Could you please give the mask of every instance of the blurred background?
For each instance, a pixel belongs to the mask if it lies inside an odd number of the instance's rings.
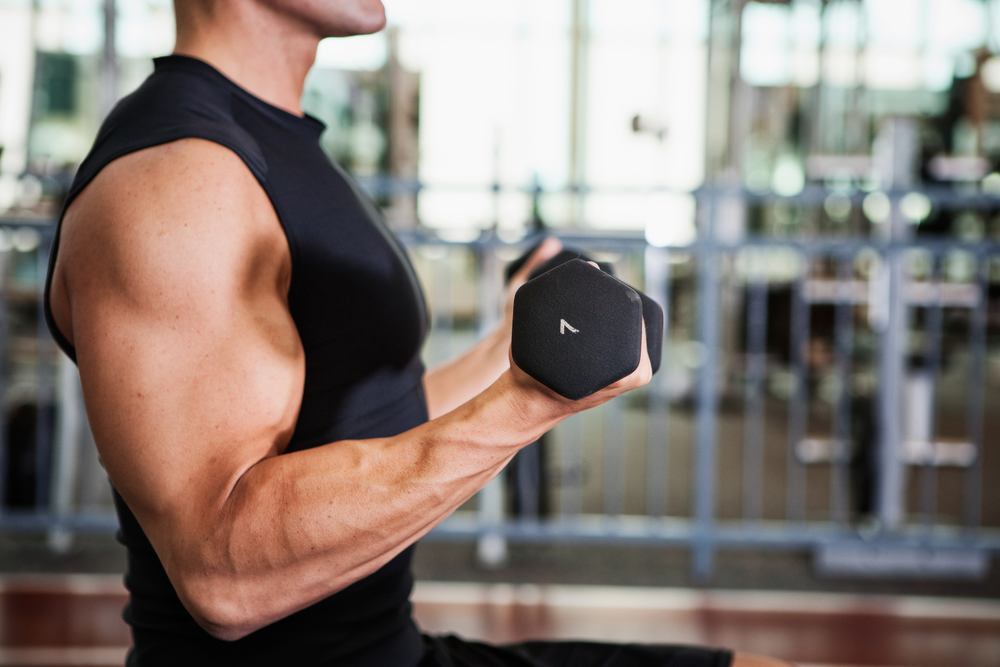
[[[416,609],[422,626],[500,641],[544,636],[717,643],[812,664],[1000,665],[1000,72],[1000,0],[536,0],[385,0],[390,26],[381,34],[322,42],[303,105],[327,124],[323,147],[361,181],[411,252],[431,304],[434,328],[424,354],[429,365],[458,353],[497,321],[504,266],[547,232],[604,260],[666,307],[665,363],[649,388],[567,421],[519,456],[505,474],[428,537],[418,551]],[[108,484],[88,432],[74,367],[58,353],[43,323],[40,297],[55,217],[77,166],[113,102],[136,87],[174,43],[170,0],[0,0],[0,660],[0,664],[119,664],[129,637],[121,621],[123,550],[112,540],[116,526]]]

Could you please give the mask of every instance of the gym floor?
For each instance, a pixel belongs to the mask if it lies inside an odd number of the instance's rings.
[[[920,597],[862,596],[851,594],[732,591],[696,592],[686,589],[443,583],[420,582],[414,595],[416,619],[425,631],[450,632],[498,643],[533,638],[577,638],[622,641],[692,643],[732,646],[744,651],[783,657],[800,665],[994,666],[1000,663],[1000,603]],[[125,597],[119,577],[112,575],[25,575],[0,578],[0,666],[81,665],[96,667],[121,664],[130,640],[120,616]]]

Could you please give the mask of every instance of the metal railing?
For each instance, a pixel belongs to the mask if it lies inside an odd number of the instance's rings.
[[[671,544],[691,548],[695,575],[709,577],[719,548],[815,549],[821,563],[839,565],[882,553],[889,569],[906,553],[916,554],[918,564],[969,567],[962,554],[984,558],[1000,549],[1000,465],[989,448],[1000,431],[1000,349],[1000,244],[898,237],[847,239],[744,238],[722,242],[713,232],[722,194],[699,194],[699,241],[682,247],[652,247],[641,236],[564,234],[563,241],[614,262],[620,276],[665,305],[664,365],[649,387],[570,419],[520,455],[510,470],[433,532],[428,539],[478,539],[482,558],[501,559],[506,541],[590,541]],[[7,401],[0,444],[0,531],[47,531],[57,549],[79,531],[111,531],[117,526],[109,502],[81,500],[80,484],[99,475],[72,366],[60,357],[43,325],[40,292],[52,228],[27,221],[6,221],[0,231],[4,299],[0,300],[0,388]],[[525,248],[485,236],[471,243],[451,243],[424,233],[403,233],[429,297],[435,324],[425,353],[429,365],[453,355],[491,327],[501,310],[503,265]]]
[[[443,524],[437,536],[481,536],[517,540],[601,540],[682,544],[693,548],[695,572],[707,577],[715,550],[729,547],[796,548],[861,545],[873,549],[919,547],[930,557],[942,550],[996,550],[1000,545],[1000,498],[984,497],[983,451],[986,445],[988,391],[995,397],[997,369],[991,370],[987,332],[1000,332],[996,302],[990,310],[990,289],[1000,281],[1000,244],[945,241],[743,239],[728,243],[704,239],[689,247],[652,248],[639,238],[568,237],[566,241],[619,264],[622,275],[666,306],[665,365],[649,388],[558,426],[543,445],[550,479],[547,502],[524,503],[515,497],[531,490],[500,483],[480,496],[479,505]],[[454,266],[476,266],[484,277],[511,252],[505,245],[487,240],[471,245],[439,245],[428,239],[410,239],[435,304],[456,302]],[[476,293],[474,322],[487,322],[499,306],[496,283]],[[453,330],[453,319],[436,323]]]

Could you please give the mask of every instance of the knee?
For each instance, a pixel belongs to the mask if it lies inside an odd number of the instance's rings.
[[[743,653],[735,653],[730,667],[794,667],[793,663],[766,657],[751,655]]]

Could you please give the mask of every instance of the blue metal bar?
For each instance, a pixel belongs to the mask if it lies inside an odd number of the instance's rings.
[[[3,422],[0,426],[0,518],[1,520],[6,510],[8,492],[7,485],[8,480],[10,455],[6,424],[6,404],[8,373],[7,357],[9,353],[9,323],[7,299],[0,299],[0,400],[0,406],[4,417]],[[9,273],[8,269],[9,251],[0,250],[0,290],[6,291]],[[7,257],[1,256],[7,253]]]
[[[434,313],[433,320],[436,331],[433,339],[435,343],[434,356],[436,362],[442,362],[451,358],[451,344],[454,337],[454,303],[451,297],[451,286],[453,281],[448,270],[451,256],[455,248],[432,246],[436,250],[440,250],[442,257],[440,261],[434,263],[431,282],[434,298]]]
[[[47,512],[30,512],[18,511],[0,515],[0,532],[11,533],[42,533],[55,530],[65,530],[77,533],[111,534],[119,529],[119,523],[117,517],[114,513],[97,513],[87,514],[81,513],[70,515],[58,515]]]
[[[966,471],[964,489],[964,525],[970,530],[980,527],[981,521],[982,503],[984,428],[984,415],[986,384],[987,344],[987,320],[990,304],[989,294],[990,278],[990,261],[982,261],[979,267],[978,280],[980,288],[980,306],[971,311],[969,336],[971,355],[969,386],[971,394],[968,401],[967,426],[970,441],[975,448],[976,454],[974,464]]]
[[[654,377],[647,391],[649,405],[646,417],[647,433],[646,492],[646,513],[651,516],[662,516],[667,513],[666,503],[669,474],[669,409],[666,378],[668,373],[671,314],[670,292],[668,287],[670,279],[670,265],[666,251],[650,248],[645,251],[646,264],[645,273],[647,294],[662,305],[664,314],[662,352],[665,368]]]
[[[586,479],[584,464],[584,433],[583,422],[586,414],[576,414],[570,418],[559,427],[564,438],[564,450],[567,454],[568,468],[572,477],[570,491],[565,494],[564,508],[561,514],[571,516],[580,515],[583,511],[583,498]]]
[[[431,536],[443,539],[463,531],[466,536],[498,535],[527,540],[674,543],[693,547],[694,572],[702,578],[711,574],[713,554],[720,547],[800,548],[819,544],[848,543],[857,539],[846,525],[836,524],[842,512],[836,496],[831,499],[833,523],[813,524],[802,521],[777,525],[761,520],[745,526],[720,521],[714,516],[717,481],[719,351],[722,268],[725,255],[735,249],[766,254],[771,248],[802,252],[807,265],[811,256],[829,252],[847,257],[856,250],[869,248],[889,254],[915,249],[970,252],[979,262],[980,307],[971,310],[969,337],[971,363],[967,414],[969,438],[981,453],[984,442],[984,425],[990,268],[1000,254],[1000,243],[971,244],[951,241],[925,242],[805,240],[793,241],[758,239],[723,244],[713,238],[714,220],[710,217],[702,240],[678,251],[694,253],[698,272],[697,338],[704,350],[698,375],[695,409],[696,443],[693,492],[694,510],[692,520],[672,521],[656,517],[605,516],[595,521],[583,516],[583,487],[579,484],[568,494],[559,520],[527,522],[486,513],[474,519],[461,515]],[[1000,532],[981,527],[983,470],[980,459],[965,475],[963,521],[971,530],[959,533],[935,523],[921,525],[919,535],[903,524],[895,533],[876,536],[873,543],[1000,550]],[[621,438],[625,425],[620,411],[606,422],[604,509],[609,515],[620,515],[624,507]],[[113,530],[117,523],[112,515],[74,515],[56,518],[53,514],[5,515],[0,511],[0,530],[32,530],[65,527],[73,531]],[[793,326],[793,359],[799,359],[798,425],[803,434],[808,421],[808,370],[804,361],[809,333],[809,307],[802,295],[807,269],[795,284],[793,315],[802,326]],[[661,436],[650,421],[647,464],[647,508],[664,506],[666,487],[654,488],[666,476],[666,394],[649,390],[650,411],[663,400],[664,431]],[[837,359],[842,388],[837,409],[842,414],[848,401],[853,306],[840,304],[837,313]],[[758,332],[750,324],[748,350],[766,348],[767,317],[766,282],[751,286],[747,319],[765,323]],[[599,243],[596,236],[576,234],[583,244],[624,252],[648,251],[657,257],[679,250],[650,248],[640,236],[626,236]],[[569,456],[581,463],[572,470],[582,471],[584,414],[559,427]],[[490,325],[499,289],[485,276],[478,285],[481,328]],[[483,274],[496,273],[496,251],[508,244],[486,237],[467,246],[482,259]],[[789,462],[789,505],[803,518],[804,485],[793,494],[791,486],[803,473],[798,462]],[[744,515],[754,501],[759,519],[759,497],[748,502],[747,492],[762,485],[763,466],[760,474],[744,471]],[[938,302],[937,322],[927,321],[934,354],[939,354],[944,315]],[[751,353],[747,360],[747,376],[762,383],[767,371],[763,355],[756,368]],[[452,254],[459,249],[430,235],[413,237],[415,244],[430,243]],[[762,462],[765,412],[761,403],[759,435],[754,438]],[[899,401],[899,384],[893,391],[889,385],[881,386],[883,410],[889,397]],[[7,349],[3,342],[6,304],[0,301],[0,349]],[[837,433],[849,433],[850,413],[835,425]],[[698,214],[715,216],[714,203],[703,201]],[[849,278],[849,262],[841,261],[840,279]],[[44,383],[52,380],[40,377],[40,408],[45,397]],[[450,304],[453,296],[450,282],[442,297]],[[0,455],[0,485],[6,477]],[[450,313],[440,321],[451,328]],[[0,428],[0,454],[5,451]],[[8,378],[0,371],[0,385]],[[600,512],[601,504],[587,509]],[[45,236],[48,228],[37,228]],[[662,372],[657,383],[667,378]]]
[[[873,547],[900,547],[981,550],[1000,554],[1000,529],[986,529],[973,533],[942,526],[929,535],[923,529],[901,528],[899,532],[863,538],[854,530],[825,522],[798,523],[793,530],[781,522],[765,522],[749,525],[738,522],[717,522],[713,537],[713,548],[801,549],[823,545],[861,545]],[[532,543],[570,543],[674,545],[689,546],[697,539],[697,526],[691,521],[643,517],[625,517],[610,523],[602,516],[583,516],[567,519],[547,521],[530,520],[510,521],[491,527],[490,532],[512,541]],[[61,517],[45,513],[20,512],[0,515],[0,532],[34,534],[55,530],[65,530],[78,533],[111,534],[119,529],[115,514],[83,514]],[[474,538],[482,534],[482,526],[471,512],[462,512],[454,515],[434,529],[425,539],[443,541]]]
[[[711,240],[702,237],[692,243],[664,245],[664,249],[695,253],[705,249],[721,252],[733,252],[751,248],[791,250],[818,255],[856,254],[863,250],[870,249],[883,254],[893,250],[924,250],[933,252],[954,251],[968,252],[978,257],[994,255],[1000,255],[1000,242],[990,241],[972,242],[930,238],[919,238],[902,241],[883,238],[787,238],[748,236],[737,241]],[[612,235],[578,232],[562,232],[556,235],[563,243],[586,249],[598,246],[609,251],[636,252],[649,246],[642,232],[628,232]],[[487,232],[473,240],[452,241],[438,237],[432,230],[426,229],[400,230],[397,234],[407,245],[427,245],[432,244],[455,245],[474,248],[490,248],[511,247],[510,243]]]
[[[803,257],[803,268],[795,282],[791,297],[790,340],[790,355],[794,380],[793,384],[794,388],[789,407],[788,442],[786,480],[786,518],[791,521],[802,521],[805,517],[805,481],[804,472],[798,459],[797,452],[799,445],[805,436],[808,422],[809,392],[809,381],[807,349],[810,335],[810,307],[804,296],[804,282],[812,268],[808,257]]]
[[[705,248],[698,253],[698,338],[704,350],[698,376],[694,484],[694,502],[696,527],[694,544],[693,573],[696,578],[706,580],[713,570],[714,550],[713,544],[717,431],[717,393],[716,380],[719,338],[719,319],[720,255]],[[709,238],[714,237],[716,209],[714,202],[701,207],[704,234]]]
[[[37,230],[42,236],[42,244],[47,246],[51,244],[55,230],[55,220],[47,218],[24,217],[18,216],[0,215],[0,226],[11,228],[29,227]]]
[[[38,298],[36,310],[36,328],[37,350],[36,364],[37,374],[35,434],[36,472],[35,503],[36,508],[47,508],[50,504],[50,492],[52,477],[52,424],[54,392],[53,365],[50,363],[53,351],[44,312],[44,298]],[[37,276],[43,276],[47,273],[49,252],[47,246],[40,244],[35,254]]]
[[[746,375],[744,394],[744,406],[743,505],[743,515],[746,520],[759,521],[762,517],[762,498],[764,486],[763,457],[763,446],[765,431],[765,384],[767,368],[766,347],[768,303],[768,284],[759,272],[758,255],[753,253],[752,274],[750,279],[747,308]]]
[[[495,528],[504,522],[504,496],[503,477],[505,473],[501,472],[499,476],[486,485],[477,496],[478,519],[483,525],[478,537],[477,556],[481,562],[492,567],[506,559],[506,544],[503,537],[496,532]],[[500,311],[499,305],[502,293],[501,274],[494,247],[476,246],[473,250],[481,277],[477,286],[476,315],[478,334],[480,338],[486,335],[496,324]]]
[[[880,527],[884,530],[897,530],[903,519],[903,463],[900,456],[900,448],[902,444],[902,395],[904,376],[904,354],[906,343],[907,308],[902,294],[905,274],[901,253],[891,249],[885,259],[884,276],[886,283],[886,295],[887,315],[882,325],[879,350],[879,391],[878,398],[879,432],[876,502]]]
[[[603,484],[602,491],[604,514],[610,517],[615,517],[624,514],[625,467],[623,463],[625,434],[624,419],[621,400],[614,400],[601,406],[604,427],[602,448],[603,456]]]
[[[932,237],[910,238],[905,240],[874,237],[819,238],[813,237],[789,237],[785,238],[748,235],[737,240],[729,241],[701,236],[692,243],[668,244],[663,247],[668,249],[693,252],[706,245],[718,251],[733,251],[754,247],[810,251],[815,254],[856,253],[867,248],[883,253],[892,249],[922,249],[935,252],[962,251],[971,253],[979,257],[1000,255],[1000,241],[991,240],[971,241]],[[477,248],[495,248],[525,245],[538,236],[528,237],[515,244],[500,238],[494,233],[486,231],[473,240],[453,240],[442,238],[431,228],[421,228],[394,230],[394,234],[407,245],[438,245]],[[627,231],[611,233],[571,231],[550,234],[573,245],[584,248],[600,247],[612,251],[638,250],[649,246],[643,231]],[[54,221],[47,220],[0,217],[0,227],[9,228],[31,226],[41,234],[43,245],[50,243],[54,232]],[[990,208],[1000,206],[1000,197],[994,196],[987,202]]]
[[[983,550],[1000,553],[1000,530],[985,530],[972,534],[945,527],[938,528],[929,539],[926,532],[905,527],[894,533],[885,533],[874,536],[860,536],[855,530],[826,522],[801,522],[792,529],[782,522],[762,522],[754,524],[720,521],[714,525],[712,548],[728,547],[784,550],[808,548],[824,545],[855,545],[871,547],[897,547]],[[694,546],[697,551],[699,526],[695,523],[667,518],[625,517],[612,522],[601,516],[582,516],[567,520],[541,522],[529,520],[511,521],[497,527],[497,532],[513,541],[547,543],[633,544]],[[464,539],[477,535],[478,528],[474,518],[466,515],[455,515],[429,533],[429,539]]]
[[[936,441],[937,425],[936,405],[937,385],[939,380],[943,321],[943,308],[940,297],[940,292],[936,290],[934,301],[925,311],[927,317],[925,354],[927,367],[926,371],[929,377],[930,404],[928,414],[928,455],[921,470],[920,489],[920,509],[924,526],[931,530],[937,506],[937,466],[935,465],[933,448]],[[934,257],[931,279],[938,280],[938,258]]]
[[[797,205],[822,205],[830,195],[848,199],[856,207],[872,192],[858,188],[847,191],[816,185],[808,185],[796,194],[782,194],[769,190],[759,190],[723,183],[707,183],[693,190],[668,186],[596,186],[584,183],[569,183],[564,186],[540,189],[536,183],[503,183],[499,182],[474,184],[451,182],[429,182],[417,180],[375,176],[358,178],[359,185],[372,196],[381,197],[418,194],[425,191],[488,194],[495,195],[512,193],[536,196],[573,194],[582,196],[600,194],[640,195],[665,194],[692,196],[701,199],[735,199],[754,204],[779,203]],[[932,206],[945,209],[994,209],[1000,207],[1000,198],[997,194],[980,190],[976,191],[957,190],[949,186],[923,186],[910,188],[890,188],[881,191],[892,199],[898,199],[907,194],[915,193],[924,195]]]
[[[836,459],[831,462],[831,521],[844,524],[849,521],[848,494],[849,460],[853,449],[851,404],[853,395],[852,384],[854,323],[853,322],[855,305],[846,299],[841,299],[836,308],[835,335],[835,342],[838,383],[838,394],[835,409],[834,439],[838,443]],[[853,277],[853,255],[838,256],[838,277],[843,285]]]

